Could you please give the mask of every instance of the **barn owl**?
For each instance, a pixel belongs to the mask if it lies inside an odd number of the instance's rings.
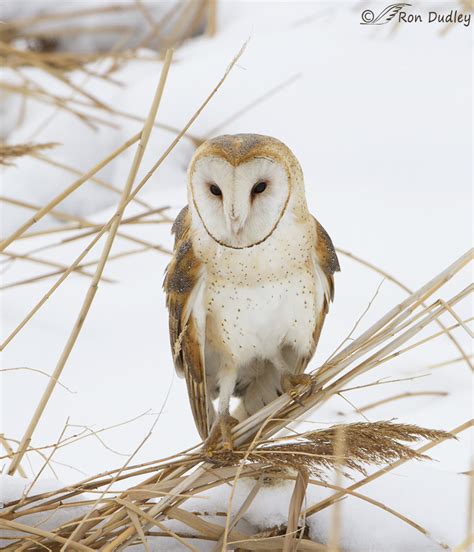
[[[234,424],[250,416],[283,393],[307,382],[304,370],[314,354],[327,311],[334,294],[334,273],[340,269],[332,241],[324,229],[308,211],[302,171],[296,158],[288,147],[275,138],[254,134],[223,135],[207,141],[196,150],[188,168],[188,204],[178,215],[172,228],[175,238],[174,253],[165,275],[164,285],[169,313],[170,340],[177,373],[186,379],[191,407],[197,427],[208,451],[221,441],[225,450],[233,447],[231,431]],[[236,408],[230,415],[231,397],[240,399]]]

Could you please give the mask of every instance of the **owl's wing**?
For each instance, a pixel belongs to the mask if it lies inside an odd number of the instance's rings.
[[[207,437],[209,430],[212,404],[207,396],[204,360],[205,316],[196,315],[199,309],[193,309],[200,297],[204,283],[204,274],[201,263],[194,254],[190,233],[190,215],[186,206],[178,215],[172,227],[172,232],[175,236],[173,257],[167,268],[163,286],[166,294],[166,300],[169,313],[169,329],[171,346],[175,368],[178,374],[186,379],[189,398],[193,414],[198,431],[203,439]]]
[[[334,273],[340,271],[340,267],[337,255],[331,239],[326,231],[320,223],[313,217],[316,230],[316,240],[314,250],[314,262],[316,277],[320,282],[324,295],[322,308],[317,319],[313,334],[313,353],[315,351],[329,306],[330,302],[334,300]]]

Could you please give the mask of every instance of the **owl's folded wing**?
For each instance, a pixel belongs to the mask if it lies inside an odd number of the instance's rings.
[[[331,239],[326,231],[318,221],[313,217],[316,230],[316,238],[314,252],[314,262],[316,277],[318,278],[324,294],[322,308],[316,319],[316,323],[313,335],[313,355],[316,348],[324,322],[325,317],[329,309],[329,304],[334,300],[334,273],[340,270],[338,258]]]
[[[341,270],[340,269],[339,261],[331,239],[326,231],[320,223],[315,218],[314,220],[316,227],[316,241],[315,248],[316,260],[322,271],[323,283],[325,290],[325,297],[324,308],[326,314],[329,308],[329,303],[333,301],[334,297],[334,273]]]
[[[194,254],[190,234],[190,217],[187,206],[179,214],[172,227],[172,232],[175,236],[174,252],[173,257],[167,268],[163,286],[166,296],[169,313],[169,329],[171,345],[175,367],[178,374],[186,379],[189,398],[193,414],[198,431],[203,439],[207,437],[209,430],[211,414],[208,409],[213,406],[207,396],[204,363],[204,357],[205,321],[203,316],[201,320],[192,312],[202,290],[204,282],[203,272],[201,264]]]

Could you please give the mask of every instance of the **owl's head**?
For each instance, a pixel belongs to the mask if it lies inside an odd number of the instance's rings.
[[[199,147],[190,163],[188,177],[188,198],[192,213],[198,217],[209,235],[216,241],[229,247],[245,248],[262,242],[271,235],[284,216],[288,215],[295,202],[290,200],[297,195],[305,205],[302,173],[298,162],[290,149],[281,142],[271,137],[253,134],[238,134],[221,136],[205,142]]]

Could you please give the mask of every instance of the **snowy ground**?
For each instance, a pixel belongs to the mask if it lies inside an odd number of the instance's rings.
[[[415,290],[471,247],[472,29],[457,25],[441,36],[442,24],[368,27],[359,24],[362,8],[382,9],[386,3],[316,3],[224,2],[221,6],[217,37],[190,40],[177,50],[157,120],[181,128],[216,83],[244,41],[251,37],[246,51],[219,92],[190,131],[200,138],[222,133],[253,132],[272,135],[288,143],[304,169],[309,207],[329,232],[335,244],[378,265]],[[153,250],[110,262],[105,273],[116,284],[102,284],[60,381],[71,391],[58,386],[33,438],[34,447],[54,443],[69,419],[67,435],[135,420],[101,434],[106,446],[92,435],[57,451],[52,465],[59,479],[68,483],[121,464],[143,438],[160,411],[159,424],[136,458],[141,462],[176,452],[197,442],[183,382],[174,376],[168,342],[167,318],[161,284],[168,257]],[[348,399],[358,407],[402,392],[441,391],[448,395],[405,398],[367,411],[369,420],[391,419],[449,430],[472,417],[471,375],[463,362],[430,369],[431,365],[460,356],[447,337],[441,337],[360,378],[358,385],[384,377],[403,378],[425,374],[423,378],[346,393]],[[363,492],[408,516],[453,547],[466,537],[468,478],[460,473],[470,469],[470,437],[466,431],[457,442],[442,444],[431,452],[435,462],[411,463],[363,488]],[[33,136],[36,142],[60,141],[62,145],[47,154],[84,172],[138,130],[140,125],[118,117],[109,117],[121,128],[92,131],[63,111],[56,113],[33,101],[28,104],[27,124],[9,134],[10,143],[23,143]],[[85,277],[73,276],[61,287],[3,353],[2,368],[27,367],[52,373],[90,283]],[[342,545],[345,551],[433,551],[441,548],[405,524],[371,505],[349,497],[343,501]],[[336,298],[311,367],[316,368],[346,336],[374,294],[382,278],[341,255],[342,272],[336,276]],[[124,83],[122,88],[90,78],[86,89],[117,109],[145,116],[162,66],[156,62],[138,62],[122,68],[115,77]],[[1,374],[1,431],[10,439],[20,439],[47,381],[43,375],[23,370]],[[75,178],[34,159],[23,158],[2,173],[2,194],[42,206]],[[154,206],[170,205],[174,215],[186,202],[184,171],[195,146],[184,138],[139,196]],[[2,291],[2,334],[7,336],[52,284],[51,280]],[[61,210],[102,222],[109,219],[117,198],[89,183],[60,206]],[[275,498],[268,488],[245,518],[254,526],[264,527],[284,519],[287,508],[283,490]],[[312,415],[312,421],[322,425],[362,419],[345,400],[336,399]],[[386,280],[359,330],[363,329],[406,295]],[[143,176],[174,137],[171,132],[155,129],[139,173]],[[170,248],[169,225],[144,225],[126,229],[131,234]],[[133,156],[133,148],[101,173],[101,178],[122,188]],[[3,285],[42,273],[42,267],[20,261],[3,266]],[[82,241],[37,255],[67,265],[88,242]],[[2,207],[4,236],[32,214],[23,209]],[[295,75],[300,75],[292,83],[229,123],[224,121],[255,99]],[[313,537],[327,540],[330,508],[310,520]],[[18,253],[32,250],[51,242],[51,236],[14,243],[9,250]],[[440,293],[444,298],[470,283],[468,270]],[[207,511],[225,509],[226,499],[221,490],[205,503]],[[444,2],[413,6],[420,13],[432,9],[448,11],[458,4]],[[43,464],[41,456],[30,453],[24,466],[29,475]],[[16,111],[13,97],[3,119],[8,127]],[[308,495],[308,504],[327,494],[315,486]],[[118,238],[112,254],[135,247]],[[472,315],[466,303],[456,310],[465,319]],[[466,333],[458,329],[455,335],[469,349]],[[46,83],[62,94],[71,93],[53,82]],[[4,491],[19,483],[1,481]],[[36,225],[43,228],[57,222],[50,219]],[[30,78],[45,79],[32,69]],[[98,259],[100,246],[89,257]],[[424,335],[439,331],[435,324]],[[170,542],[166,550],[180,550]],[[139,212],[134,205],[126,213]]]

